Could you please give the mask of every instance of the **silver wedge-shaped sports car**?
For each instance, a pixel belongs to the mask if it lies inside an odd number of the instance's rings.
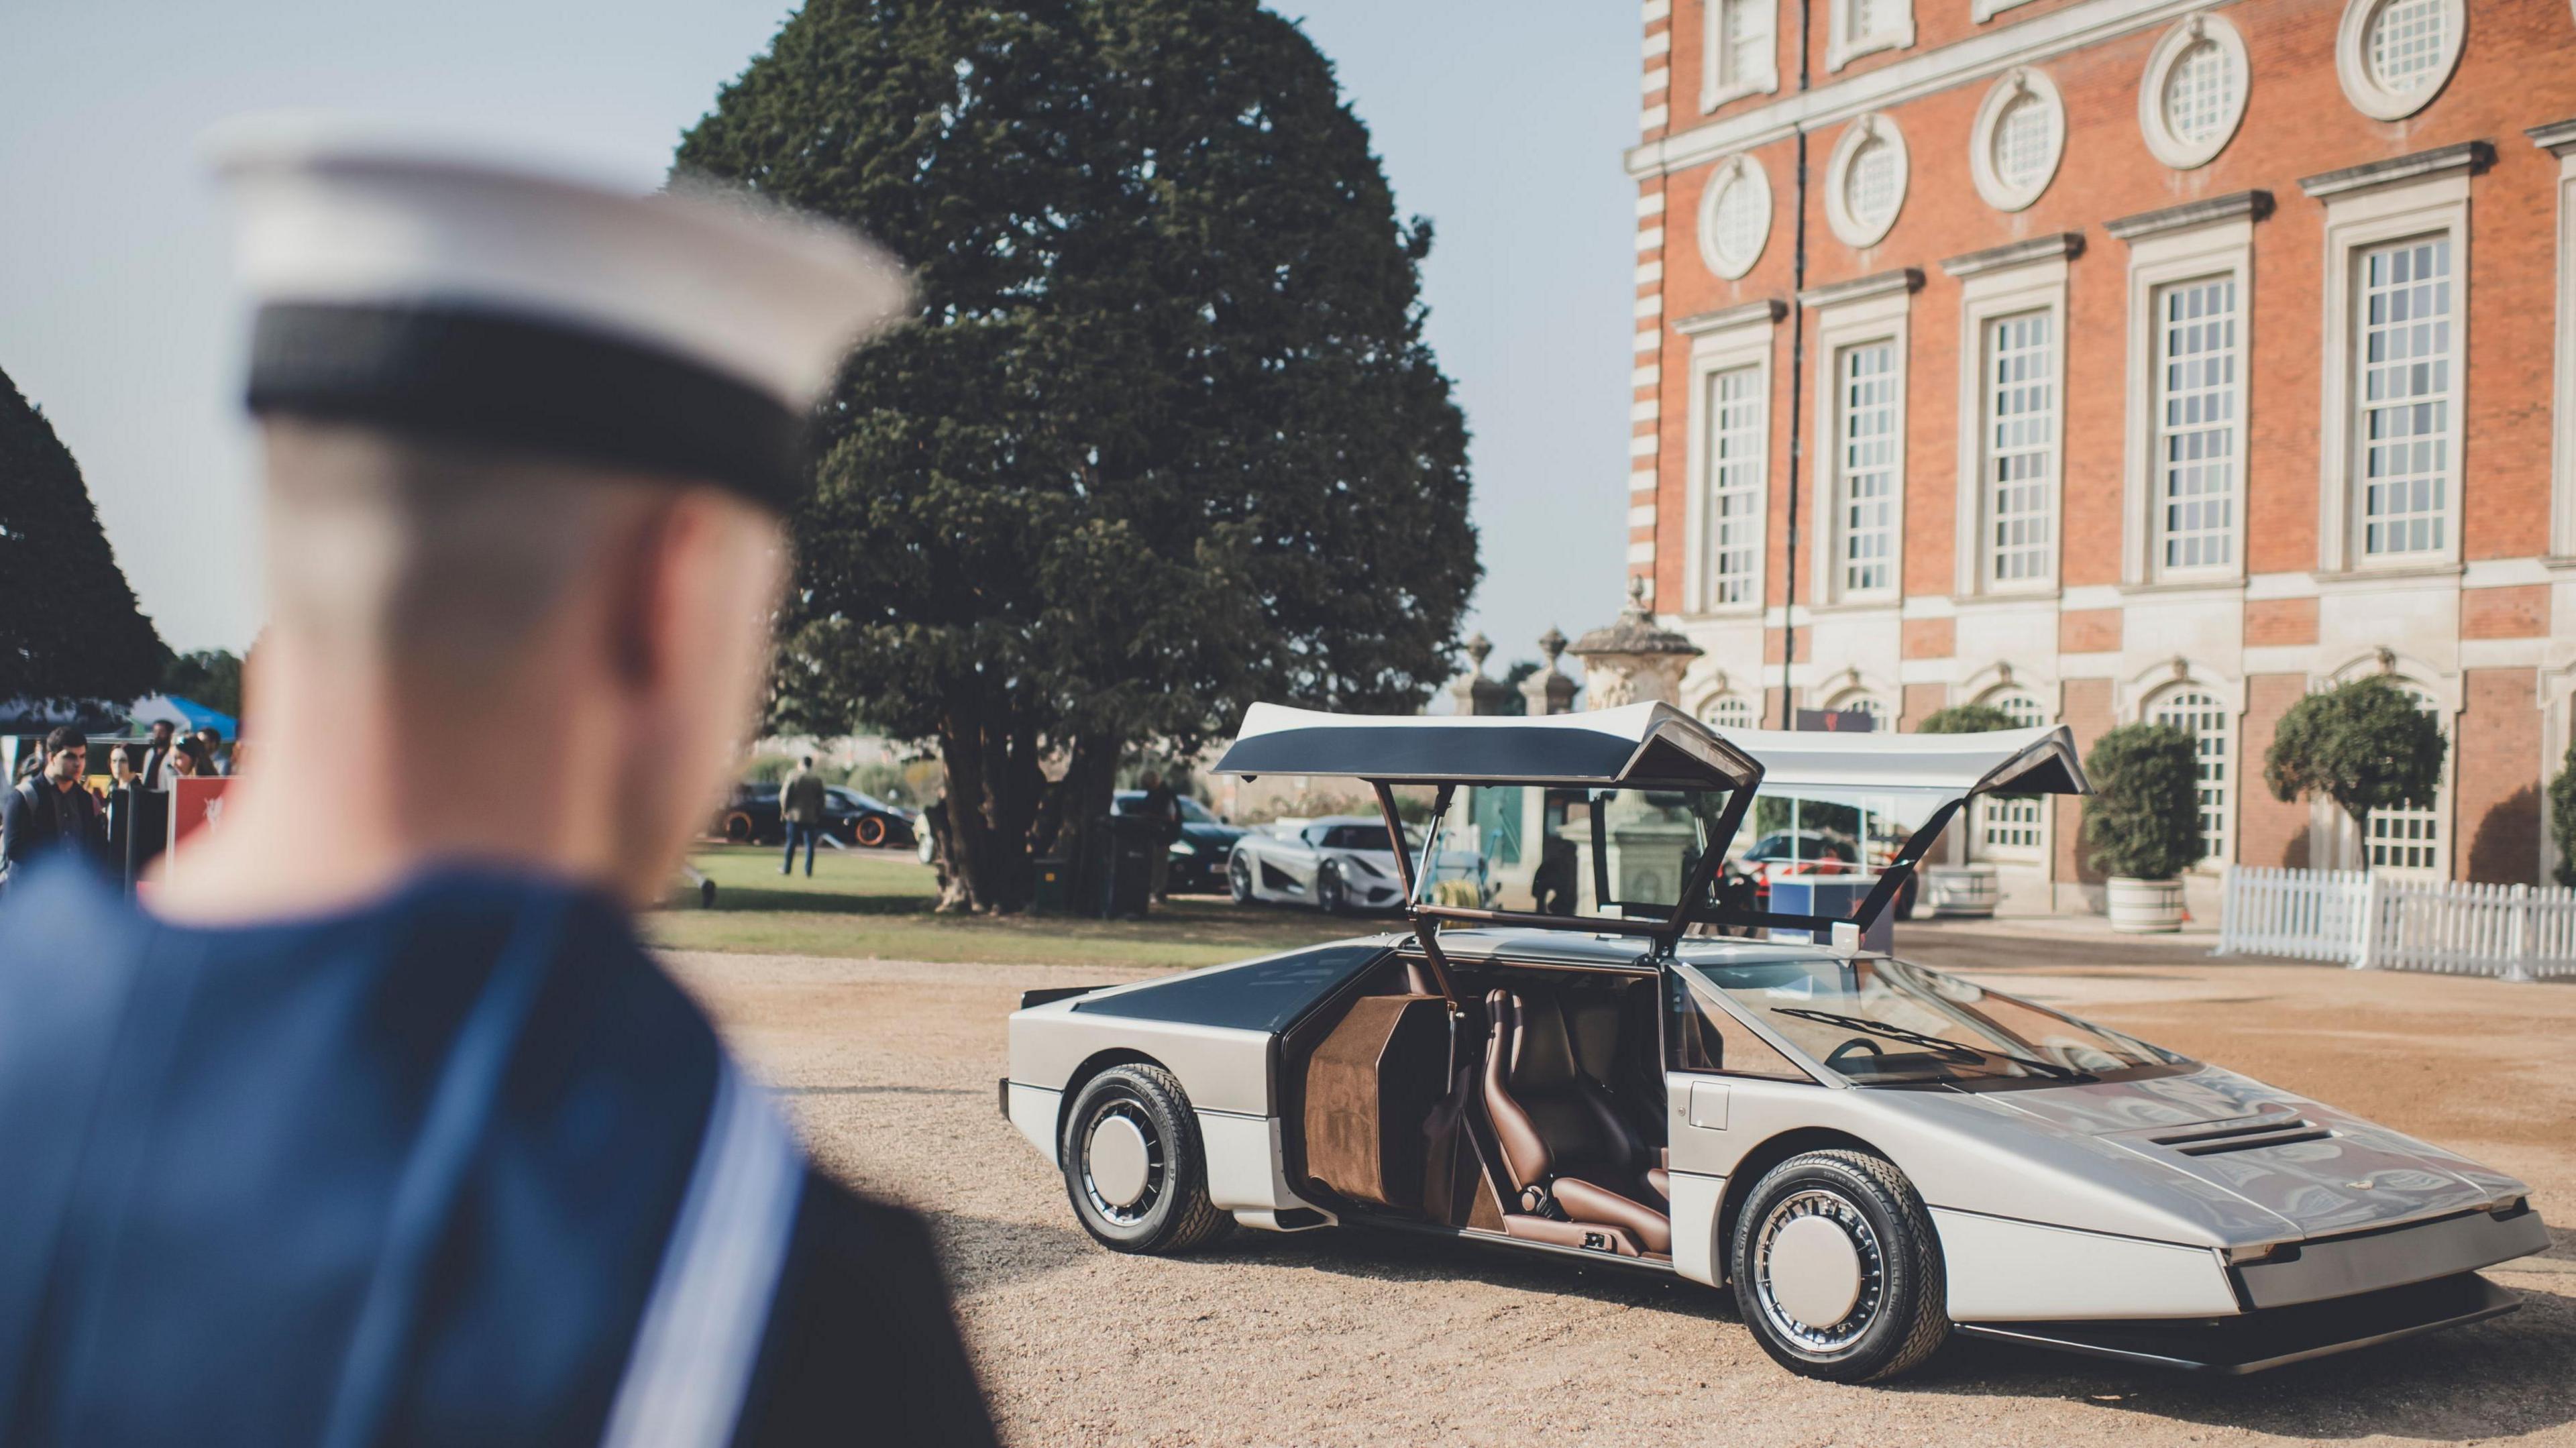
[[[1374,816],[1327,816],[1276,830],[1249,830],[1233,843],[1227,865],[1229,890],[1236,903],[1281,903],[1306,905],[1336,914],[1367,910],[1395,910],[1405,903],[1404,869],[1386,821]],[[1458,879],[1477,884],[1481,858],[1470,851],[1435,851],[1427,868],[1434,880]]]
[[[1436,787],[1435,818],[1503,819],[1514,796],[1571,852],[1573,884],[1537,887],[1552,912],[1438,904],[1399,858],[1414,928],[1116,988],[1032,992],[1012,1019],[1002,1110],[1061,1171],[1075,1216],[1102,1244],[1131,1253],[1186,1251],[1234,1223],[1285,1231],[1363,1224],[1666,1272],[1733,1291],[1745,1323],[1775,1360],[1807,1376],[1860,1381],[1904,1372],[1956,1331],[2176,1367],[2239,1373],[2496,1316],[2517,1305],[2477,1270],[2548,1246],[2521,1181],[2356,1117],[2049,1009],[1859,947],[1863,935],[1959,808],[1978,793],[2084,793],[2068,731],[1881,737],[1715,732],[1662,705],[1543,719],[1358,719],[1256,706],[1220,770],[1364,777],[1394,822],[1394,784]],[[1849,920],[1765,912],[1721,876],[1726,845],[1758,799],[1767,812],[1797,799],[1800,829],[1915,823]]]

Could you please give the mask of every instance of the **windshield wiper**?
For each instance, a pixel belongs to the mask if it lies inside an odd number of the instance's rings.
[[[2012,1053],[1974,1047],[1958,1041],[1855,1016],[1798,1007],[1774,1007],[1774,1013],[1861,1031],[1906,1043],[1930,1047],[1946,1059],[1963,1063],[1998,1059],[2029,1068],[2056,1079],[2075,1080],[2095,1079],[2080,1071]]]

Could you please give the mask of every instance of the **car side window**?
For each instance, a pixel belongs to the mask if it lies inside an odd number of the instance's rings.
[[[1665,978],[1668,1056],[1670,1069],[1810,1083],[1811,1076],[1680,975],[1668,973]]]

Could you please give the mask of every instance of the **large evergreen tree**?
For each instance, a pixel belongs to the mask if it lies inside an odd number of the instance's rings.
[[[679,147],[678,170],[710,174],[867,230],[913,265],[922,296],[914,324],[854,358],[821,415],[818,496],[794,521],[799,581],[782,629],[778,723],[832,729],[859,718],[902,736],[936,738],[949,773],[951,867],[965,905],[1009,910],[1028,897],[1030,848],[1105,811],[1119,756],[1148,739],[1190,749],[1257,698],[1380,711],[1415,707],[1439,680],[1477,574],[1462,419],[1421,336],[1418,266],[1432,240],[1427,222],[1400,224],[1364,127],[1342,102],[1329,65],[1297,27],[1245,0],[1036,0],[991,7],[926,0],[810,0]]]
[[[93,700],[123,703],[153,690],[166,650],[138,604],[109,547],[76,462],[42,413],[0,372],[0,699],[66,703]]]

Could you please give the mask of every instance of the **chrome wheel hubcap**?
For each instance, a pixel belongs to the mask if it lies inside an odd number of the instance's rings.
[[[1884,1256],[1874,1230],[1855,1204],[1829,1189],[1808,1189],[1778,1202],[1764,1221],[1756,1244],[1753,1276],[1757,1299],[1772,1328],[1810,1353],[1833,1353],[1849,1346],[1874,1322],[1884,1296]]]
[[[1081,1167],[1084,1190],[1094,1210],[1110,1222],[1123,1226],[1135,1225],[1151,1211],[1160,1194],[1165,1171],[1162,1147],[1149,1121],[1135,1102],[1121,1100],[1108,1103],[1095,1115],[1083,1138]]]

